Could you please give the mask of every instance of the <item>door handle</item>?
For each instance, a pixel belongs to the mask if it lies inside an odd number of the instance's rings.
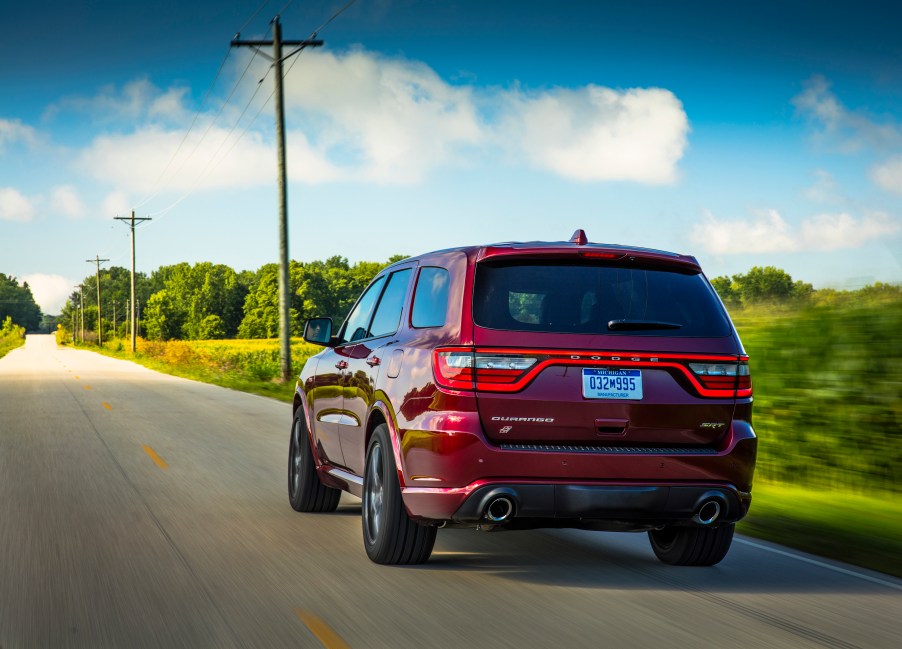
[[[339,369],[339,370],[343,370],[347,368],[349,363],[343,360],[341,360],[335,364],[335,367]]]
[[[366,360],[367,364],[372,367],[380,365],[381,361],[379,357],[377,356],[373,356]]]

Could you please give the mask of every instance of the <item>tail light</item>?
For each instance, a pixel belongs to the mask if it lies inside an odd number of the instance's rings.
[[[457,389],[470,390],[474,389],[473,355],[474,357],[474,349],[436,349],[433,355],[433,365],[436,379],[439,384],[445,387]]]
[[[723,355],[697,355],[680,353],[656,354],[641,352],[608,352],[569,350],[448,347],[436,349],[433,354],[433,365],[436,382],[442,387],[460,390],[472,390],[513,393],[525,388],[544,368],[556,365],[561,366],[657,369],[684,376],[698,395],[707,398],[746,398],[753,394],[747,356]]]
[[[691,363],[687,364],[703,387],[710,390],[735,390],[735,396],[750,396],[752,391],[751,377],[747,360],[741,360],[740,362],[730,363],[719,362]]]
[[[495,352],[487,353],[471,349],[461,348],[459,349],[439,349],[434,352],[434,364],[437,381],[443,386],[457,389],[504,390],[502,386],[515,384],[527,374],[530,369],[539,361],[538,357],[515,354],[499,354]]]

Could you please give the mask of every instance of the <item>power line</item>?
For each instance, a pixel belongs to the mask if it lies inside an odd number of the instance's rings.
[[[190,125],[183,136],[177,148],[152,186],[152,193],[148,196],[140,201],[135,207],[136,209],[142,206],[151,200],[159,194],[161,190],[161,182],[165,175],[183,147],[195,125],[207,100],[212,92],[219,77],[231,52],[231,48],[229,48],[222,60],[212,81],[195,113]]]
[[[193,157],[205,140],[237,90],[241,82],[247,74],[256,56],[256,52],[253,57],[249,60],[242,73],[233,85],[231,90],[214,117],[209,122],[205,130],[195,143],[190,152],[182,161],[177,170],[181,171],[187,163]],[[158,212],[158,214],[167,211],[183,200],[183,197],[171,205]],[[152,198],[158,195],[162,190],[160,189],[153,195],[135,207],[138,207],[145,204]],[[190,132],[190,128],[188,133],[186,133],[183,143]]]
[[[269,4],[270,0],[264,0],[264,1],[245,23],[237,30],[236,39],[244,30],[260,13],[265,7]]]
[[[140,208],[158,195],[162,189],[161,182],[178,155],[196,124],[204,107],[212,92],[224,68],[233,48],[229,47],[220,63],[218,68],[197,109],[188,128],[181,139],[176,149],[152,186],[151,193],[135,205],[135,209]],[[268,4],[271,0],[264,0],[255,11],[238,30],[239,34],[253,21]],[[209,126],[188,158],[190,158],[210,129]],[[213,122],[218,118],[228,101],[227,98]],[[238,80],[229,96],[231,97],[241,79]]]
[[[218,148],[209,159],[188,190],[167,207],[159,211],[152,214],[152,216],[161,218],[170,212],[182,202],[194,193],[206,175],[211,169],[211,165],[217,164],[221,164],[228,154],[250,127],[256,117],[251,122],[232,144],[223,156],[217,158],[220,152],[237,128],[258,93],[262,83],[269,74],[269,69],[266,74],[260,81],[254,91],[235,123],[230,130],[222,140]],[[262,106],[257,114],[258,115],[262,110]]]
[[[325,22],[317,29],[312,32],[311,38],[313,38],[321,31],[331,23],[347,9],[357,1],[355,0],[349,0],[346,4],[335,13]]]

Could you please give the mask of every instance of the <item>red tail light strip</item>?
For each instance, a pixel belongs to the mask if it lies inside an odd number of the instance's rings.
[[[690,383],[700,396],[711,398],[746,398],[752,396],[751,376],[696,376],[688,366],[688,362],[747,363],[748,355],[702,355],[679,353],[664,353],[660,354],[625,352],[569,351],[543,349],[525,349],[448,347],[435,350],[433,360],[436,380],[440,386],[454,389],[506,393],[521,391],[542,371],[551,366],[564,366],[673,369],[681,373]],[[476,356],[482,354],[525,356],[538,359],[536,363],[524,371],[491,370],[491,375],[485,370],[449,367],[444,354],[453,352]]]

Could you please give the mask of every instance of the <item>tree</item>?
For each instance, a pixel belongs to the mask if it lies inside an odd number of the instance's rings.
[[[143,320],[146,336],[152,340],[166,340],[177,338],[181,330],[182,320],[181,315],[176,309],[166,289],[155,292],[150,296],[143,313]]]
[[[188,340],[210,338],[234,337],[242,320],[245,297],[248,291],[248,275],[240,276],[228,266],[206,262],[200,262],[192,266],[184,263],[159,268],[152,276],[151,281],[158,288],[152,297],[163,294],[166,300],[165,307],[158,297],[145,313],[150,335],[150,331],[161,339],[179,338]],[[214,327],[208,319],[211,315],[219,318]],[[149,318],[156,320],[151,326]]]
[[[13,323],[23,327],[28,331],[35,331],[40,328],[42,317],[41,311],[35,300],[28,283],[24,281],[20,287],[16,278],[0,273],[0,321],[4,321],[8,316]]]
[[[741,304],[741,294],[738,285],[734,285],[733,280],[727,276],[720,276],[711,279],[711,283],[725,305],[729,307],[737,306]]]
[[[775,303],[792,301],[799,302],[809,301],[814,292],[813,285],[795,280],[784,270],[771,266],[762,267],[754,266],[747,273],[733,275],[732,278],[724,276],[716,277],[710,281],[727,306],[747,305],[765,302]]]
[[[304,320],[314,317],[330,317],[337,323],[343,320],[355,301],[375,275],[389,264],[406,257],[397,254],[385,263],[363,261],[350,265],[346,257],[334,256],[324,261],[315,261],[303,263],[292,261],[289,266],[291,334],[299,335]],[[271,338],[278,335],[279,312],[277,267],[272,263],[259,269],[250,287],[244,305],[244,317],[238,330],[239,338]]]

